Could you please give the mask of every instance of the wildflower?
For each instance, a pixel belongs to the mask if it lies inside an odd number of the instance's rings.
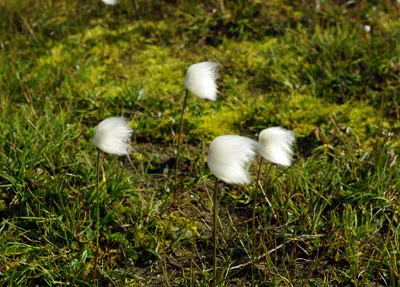
[[[213,101],[217,100],[217,95],[218,91],[217,89],[216,80],[218,77],[218,72],[217,63],[213,62],[202,62],[191,65],[188,69],[184,82],[187,89],[197,96],[201,98],[206,99]]]
[[[223,136],[220,136],[214,139],[210,145],[207,163],[210,169],[215,176],[226,183],[243,184],[247,184],[251,182],[250,174],[246,171],[245,166],[256,156],[257,142],[249,138],[235,135],[227,135]]]
[[[280,127],[272,127],[263,130],[260,134],[259,137],[258,151],[261,156],[267,160],[272,162],[278,164],[285,166],[290,166],[291,164],[293,153],[293,145],[295,140],[294,133],[295,132],[284,129]]]
[[[130,128],[126,119],[122,117],[112,117],[106,119],[99,123],[96,127],[95,135],[93,139],[93,143],[101,150],[107,153],[119,155],[128,155],[131,149],[129,143],[131,135],[132,137],[133,130]]]

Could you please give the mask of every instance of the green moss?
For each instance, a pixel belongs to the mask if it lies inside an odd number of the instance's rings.
[[[200,236],[198,229],[201,227],[201,223],[197,221],[188,218],[178,212],[172,212],[159,224],[157,228],[160,232],[165,233],[170,237],[174,238],[175,240],[180,239],[194,239]]]
[[[218,48],[219,52],[228,60],[223,62],[224,65],[229,65],[230,63],[235,70],[243,70],[241,69],[255,70],[260,69],[265,63],[265,54],[277,47],[278,43],[278,39],[274,38],[266,38],[261,41],[257,42],[247,41],[234,41],[226,40],[222,46],[221,44]]]
[[[391,127],[390,123],[386,119],[381,116],[380,112],[373,107],[362,102],[349,102],[336,108],[334,116],[340,128],[350,128],[351,134],[355,135],[361,148],[362,149],[371,151],[375,141],[374,136],[384,134],[388,134]],[[394,140],[393,144],[396,144]]]
[[[50,53],[47,55],[39,59],[38,62],[39,67],[42,66],[48,65],[55,66],[65,61],[68,56],[65,48],[66,48],[64,44],[60,43],[50,49]]]
[[[243,114],[239,111],[225,110],[220,110],[212,114],[205,114],[194,120],[190,120],[191,123],[195,122],[196,126],[194,130],[191,131],[191,134],[196,137],[199,137],[203,139],[212,139],[218,136],[226,134],[236,134],[240,133],[238,126],[240,122]]]
[[[96,26],[90,29],[84,33],[83,38],[82,40],[85,42],[92,40],[96,40],[105,36],[106,35],[114,35],[118,34],[116,32],[109,29],[101,26],[102,25],[96,25]]]
[[[150,96],[168,99],[172,95],[180,95],[184,92],[183,78],[185,69],[187,65],[183,59],[177,58],[172,54],[172,50],[168,48],[150,45],[141,51],[136,51],[131,57],[132,65],[126,66],[126,73],[133,79],[141,79],[145,89]]]
[[[291,48],[291,46],[283,41],[276,38],[265,37],[262,41],[257,42],[243,41],[241,42],[227,41],[219,47],[224,65],[229,67],[234,73],[234,78],[236,78],[241,82],[246,82],[249,90],[259,89],[268,90],[274,89],[278,86],[292,89],[297,85],[301,84],[298,76],[299,72],[305,65],[304,57]],[[230,80],[228,77],[227,81],[229,84]]]
[[[279,105],[279,112],[277,115],[277,123],[294,130],[297,137],[305,137],[312,133],[316,127],[322,128],[328,130],[334,130],[336,126],[343,130],[350,128],[352,134],[358,138],[361,145],[365,148],[369,146],[372,136],[383,131],[388,132],[391,127],[389,121],[383,118],[375,108],[363,102],[355,101],[349,101],[342,105],[334,104],[325,101],[310,95],[304,95],[296,93],[292,93],[288,98],[283,100]]]
[[[106,75],[105,72],[107,71],[107,67],[105,65],[101,65],[95,66],[96,65],[91,65],[86,68],[85,74],[91,85],[95,85],[99,83],[100,81],[105,79]]]
[[[335,107],[334,105],[325,104],[323,101],[310,95],[304,95],[296,93],[292,93],[288,98],[283,101],[283,106],[277,116],[278,122],[284,126],[294,130],[297,137],[303,137],[309,135],[313,131],[316,126],[329,121],[329,115],[334,111]]]

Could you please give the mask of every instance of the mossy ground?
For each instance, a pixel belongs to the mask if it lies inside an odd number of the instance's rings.
[[[212,280],[211,201],[214,179],[205,165],[208,144],[214,137],[225,134],[238,134],[254,138],[263,128],[281,126],[295,131],[297,139],[294,165],[288,169],[273,167],[267,177],[263,174],[261,197],[258,203],[257,257],[255,280],[258,286],[394,286],[400,285],[399,172],[400,126],[400,6],[396,1],[264,1],[171,1],[122,1],[115,7],[106,6],[100,1],[10,1],[0,2],[0,279],[3,286],[93,286],[96,243],[96,149],[91,142],[96,124],[109,116],[126,116],[134,129],[132,167],[123,159],[103,154],[100,191],[100,245],[97,277],[99,286],[208,286]],[[219,263],[223,286],[246,286],[251,284],[251,202],[254,186],[244,187],[221,185]],[[183,155],[178,186],[174,182],[174,156],[184,90],[183,80],[188,65],[205,60],[218,62],[220,70],[218,102],[207,102],[190,94],[185,117]]]

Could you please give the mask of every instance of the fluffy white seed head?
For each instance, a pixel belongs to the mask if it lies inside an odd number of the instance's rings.
[[[265,159],[274,163],[279,164],[285,166],[290,166],[292,161],[293,151],[293,145],[295,140],[294,133],[295,132],[284,129],[280,127],[272,127],[263,130],[260,134],[259,137],[258,151]]]
[[[118,0],[100,0],[107,5],[116,5],[118,2]]]
[[[227,135],[223,136],[220,136],[214,139],[210,145],[207,160],[208,167],[216,177],[227,183],[240,184],[249,184],[251,180],[250,174],[246,171],[245,166],[256,156],[257,142],[249,138],[235,135]]]
[[[133,131],[129,126],[127,120],[122,117],[113,117],[105,119],[96,126],[95,135],[93,139],[93,142],[98,148],[107,153],[119,155],[128,155],[131,149],[129,144]]]
[[[184,82],[187,89],[197,96],[201,98],[206,99],[213,101],[217,100],[217,95],[218,91],[217,89],[216,80],[218,77],[218,72],[217,63],[213,62],[200,62],[202,63],[193,64],[188,68]]]

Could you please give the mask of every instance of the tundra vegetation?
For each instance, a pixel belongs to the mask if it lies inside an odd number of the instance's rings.
[[[34,0],[0,0],[0,286],[209,286],[212,281],[212,195],[215,179],[206,164],[208,146],[216,136],[235,134],[255,139],[264,128],[280,126],[296,133],[293,163],[289,168],[267,164],[261,169],[256,206],[256,233],[252,239],[253,184],[247,186],[219,184],[218,251],[219,286],[305,286],[400,286],[400,158],[400,4],[396,1],[277,1],[182,1],[121,0],[116,6],[108,6],[100,1]],[[188,66],[203,61],[219,63],[218,100],[211,102],[189,95],[184,118],[178,176],[175,182],[176,146],[185,91],[184,79]],[[134,131],[131,141],[130,163],[122,156],[102,154],[99,184],[96,189],[96,148],[92,143],[96,125],[105,118],[124,116]],[[255,181],[257,165],[255,160],[249,168]]]

